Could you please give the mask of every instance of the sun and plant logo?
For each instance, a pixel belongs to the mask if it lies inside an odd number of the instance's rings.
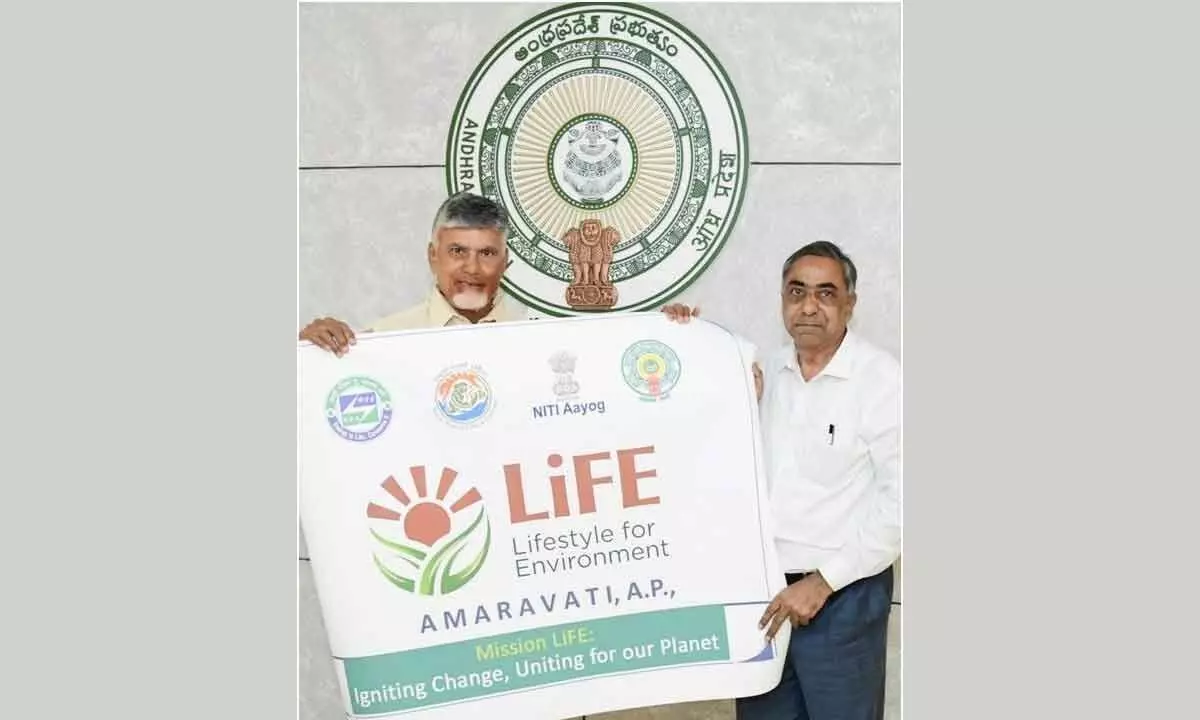
[[[392,475],[379,486],[399,505],[390,507],[371,501],[365,509],[370,524],[370,533],[380,546],[373,555],[376,568],[389,582],[404,591],[426,596],[447,595],[465,586],[482,568],[490,547],[490,523],[479,491],[474,487],[468,488],[452,502],[447,499],[458,474],[453,468],[442,468],[434,497],[428,496],[426,469],[423,465],[409,468],[413,495],[409,494]],[[476,507],[478,512],[467,512]]]
[[[494,404],[492,390],[480,368],[466,365],[460,365],[445,369],[437,379],[435,386],[435,403],[442,417],[452,424],[460,426],[471,426],[482,422],[490,413]]]
[[[657,401],[666,399],[670,391],[678,382],[681,372],[681,365],[675,352],[667,345],[657,340],[647,339],[632,344],[625,352],[622,358],[622,372],[626,383],[644,400]]]
[[[352,376],[339,381],[328,394],[325,411],[326,419],[337,434],[350,441],[361,442],[369,441],[380,435],[389,424],[392,416],[391,398],[385,388],[375,380],[364,376]]]

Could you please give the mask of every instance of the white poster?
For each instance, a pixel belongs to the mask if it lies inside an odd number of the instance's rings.
[[[300,348],[300,505],[312,567],[347,712],[352,717],[400,716],[430,720],[473,716],[551,720],[640,706],[758,694],[777,685],[788,632],[768,644],[756,621],[783,582],[771,538],[749,344],[720,327],[698,319],[681,326],[657,312],[362,335],[343,359],[304,343]]]

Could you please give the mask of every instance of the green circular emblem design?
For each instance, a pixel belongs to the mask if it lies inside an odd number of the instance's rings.
[[[642,340],[630,346],[623,354],[621,368],[623,377],[628,386],[644,399],[657,401],[666,399],[679,380],[681,373],[681,366],[677,355],[668,345],[656,340]]]
[[[449,193],[474,192],[498,201],[511,212],[510,265],[502,282],[506,291],[525,304],[552,315],[650,309],[664,304],[694,281],[717,257],[735,224],[745,195],[748,166],[747,132],[738,98],[723,68],[702,41],[667,16],[634,4],[568,4],[534,17],[507,35],[485,56],[468,81],[453,115],[447,146],[447,186]]]

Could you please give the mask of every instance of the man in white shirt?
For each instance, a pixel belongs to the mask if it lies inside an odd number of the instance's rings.
[[[760,623],[773,638],[786,619],[791,621],[791,640],[780,684],[765,695],[737,699],[738,720],[878,720],[883,717],[887,634],[893,587],[893,565],[900,553],[901,516],[900,465],[901,371],[897,360],[847,328],[856,302],[856,269],[852,261],[833,243],[815,242],[800,249],[785,261],[782,276],[782,317],[792,342],[764,359],[761,410],[770,497],[775,523],[776,543],[789,585],[767,606]]]

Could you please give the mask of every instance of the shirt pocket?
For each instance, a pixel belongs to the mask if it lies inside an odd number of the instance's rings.
[[[806,474],[819,484],[829,487],[841,486],[855,473],[858,465],[866,459],[867,447],[861,436],[861,425],[855,414],[848,412],[830,414],[822,418],[813,418],[807,440],[804,444],[802,461],[807,470]]]

